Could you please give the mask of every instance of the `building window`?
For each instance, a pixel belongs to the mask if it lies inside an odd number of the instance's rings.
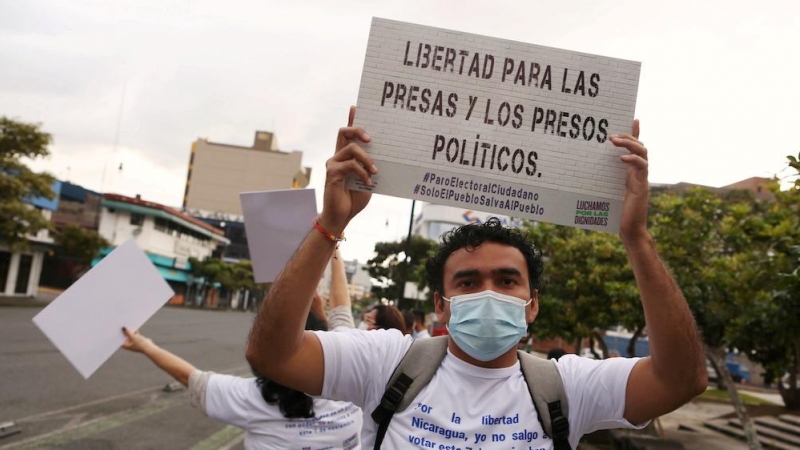
[[[4,251],[0,251],[0,294],[4,293],[8,275],[10,268],[11,258],[12,254]]]
[[[130,224],[133,225],[138,226],[142,226],[144,222],[144,215],[139,213],[131,213],[130,218]]]
[[[32,255],[24,254],[20,255],[18,272],[16,282],[15,293],[20,294],[27,294],[32,264]]]
[[[162,218],[155,218],[155,222],[154,226],[155,230],[162,232],[179,239],[179,240],[193,244],[209,244],[211,239],[201,234],[186,227]]]

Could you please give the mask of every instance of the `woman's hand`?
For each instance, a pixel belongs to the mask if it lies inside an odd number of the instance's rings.
[[[139,331],[131,332],[124,326],[122,330],[127,339],[122,345],[123,348],[127,350],[140,353],[144,353],[148,350],[155,347],[154,341],[140,334]]]

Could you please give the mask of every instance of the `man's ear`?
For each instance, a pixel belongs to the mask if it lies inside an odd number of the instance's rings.
[[[526,307],[526,320],[528,324],[532,323],[535,319],[538,314],[539,310],[538,295],[538,289],[533,289],[531,297],[531,304]]]
[[[446,324],[449,317],[445,317],[444,300],[438,291],[434,291],[434,298],[435,314],[436,312],[438,322],[443,323],[441,324]]]
[[[434,291],[434,298],[433,296],[435,311],[437,315],[442,313],[443,311],[443,306],[442,302],[444,301],[438,291]]]

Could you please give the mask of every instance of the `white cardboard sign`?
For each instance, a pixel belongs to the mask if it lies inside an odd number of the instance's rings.
[[[630,131],[634,114],[641,63],[389,20],[373,18],[361,81],[355,125],[365,128],[373,141],[364,147],[380,168],[370,188],[351,176],[348,187],[389,195],[596,230],[618,232],[627,171],[619,156],[628,151],[614,147],[608,136]]]
[[[273,282],[289,260],[312,227],[312,222],[317,213],[315,193],[314,189],[291,189],[240,193],[240,198],[255,282],[260,283]]]
[[[86,379],[90,376],[124,343],[123,325],[133,331],[138,329],[175,294],[148,258],[136,245],[132,238],[113,251],[32,319],[34,323]]]

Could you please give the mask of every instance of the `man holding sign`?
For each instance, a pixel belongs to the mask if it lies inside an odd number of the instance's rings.
[[[554,442],[541,425],[518,362],[513,331],[521,332],[538,314],[537,286],[542,263],[534,248],[517,232],[491,224],[484,226],[468,225],[449,237],[428,267],[439,321],[449,325],[451,333],[446,355],[429,383],[417,395],[414,404],[394,415],[383,438],[386,448],[553,448]],[[326,398],[351,401],[370,413],[379,406],[392,372],[412,345],[412,339],[394,331],[304,332],[303,327],[314,288],[307,280],[319,278],[347,225],[369,202],[371,193],[346,188],[346,178],[354,176],[367,187],[378,169],[361,144],[373,140],[363,129],[352,127],[355,111],[353,107],[347,127],[339,130],[335,155],[328,161],[323,210],[314,226],[274,284],[255,322],[248,341],[247,358],[256,369],[286,386]],[[707,384],[702,346],[696,326],[682,293],[660,259],[646,227],[649,189],[647,151],[639,139],[638,120],[630,133],[609,135],[610,144],[627,152],[619,158],[626,168],[626,183],[619,227],[641,294],[653,356],[637,359],[617,358],[601,361],[565,356],[556,365],[568,401],[569,443],[574,449],[583,434],[603,428],[636,427],[675,409],[703,391]],[[367,418],[361,435],[366,447],[375,441],[378,425]],[[470,329],[479,321],[481,330]]]

